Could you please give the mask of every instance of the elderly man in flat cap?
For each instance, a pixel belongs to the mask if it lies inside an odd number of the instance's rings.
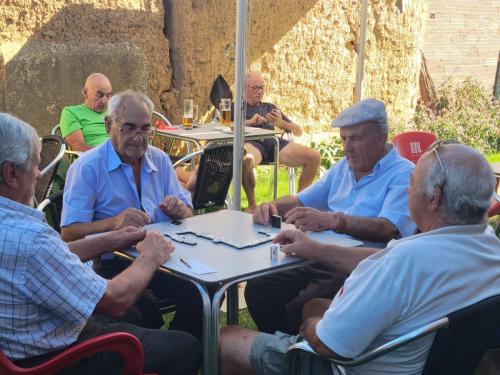
[[[388,133],[386,108],[380,100],[368,99],[359,102],[345,110],[333,121],[332,126],[339,128],[346,157],[336,164],[318,181],[295,196],[286,196],[270,203],[264,203],[255,210],[253,217],[255,223],[268,225],[271,215],[279,215],[302,231],[322,231],[331,230],[360,239],[378,242],[386,242],[392,239],[413,234],[416,228],[409,215],[407,191],[414,164],[400,156],[395,148],[387,142]],[[304,267],[249,281],[245,291],[245,297],[250,312],[260,331],[270,333],[278,331],[296,335],[301,322],[301,313],[305,303],[315,297],[332,298],[348,276],[319,263],[314,263]]]

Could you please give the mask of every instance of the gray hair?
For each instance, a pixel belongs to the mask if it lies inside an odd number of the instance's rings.
[[[35,143],[38,141],[38,135],[35,129],[25,122],[13,116],[6,113],[0,113],[0,168],[2,168],[5,162],[11,162],[18,170],[25,171],[28,169],[30,160],[31,159]],[[3,182],[3,177],[0,172],[0,183]]]
[[[486,213],[489,207],[495,184],[495,178],[490,166],[482,154],[468,147],[461,145],[466,153],[459,157],[458,152],[451,152],[445,149],[446,145],[440,148],[439,156],[444,168],[444,172],[434,152],[425,172],[422,181],[421,190],[428,195],[432,195],[435,186],[441,186],[443,191],[443,201],[441,209],[447,223],[456,225],[477,224],[486,221]]]
[[[382,135],[388,136],[388,125],[387,121],[379,121],[375,122],[372,122],[375,124],[374,133]]]
[[[142,102],[145,105],[151,115],[154,109],[154,105],[150,98],[143,93],[131,90],[127,90],[112,96],[108,103],[108,115],[113,119],[111,120],[116,121],[119,116],[122,105],[125,100],[130,100]]]

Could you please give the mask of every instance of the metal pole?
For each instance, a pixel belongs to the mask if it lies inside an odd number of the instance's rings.
[[[245,116],[243,102],[243,92],[246,69],[245,53],[246,49],[246,40],[245,36],[246,32],[247,0],[237,0],[236,47],[235,82],[236,95],[234,119],[233,166],[232,193],[233,206],[232,209],[240,211],[241,207],[242,162],[243,158],[244,130],[243,123]]]
[[[362,100],[363,94],[364,67],[365,53],[366,34],[367,12],[368,5],[366,0],[361,0],[361,6],[360,29],[360,34],[358,56],[358,60],[356,82],[355,98],[355,102]]]

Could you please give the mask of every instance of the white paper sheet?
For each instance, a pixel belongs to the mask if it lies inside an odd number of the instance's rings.
[[[214,273],[218,272],[216,270],[208,266],[203,263],[193,259],[185,257],[183,257],[184,262],[180,260],[180,258],[174,260],[180,265],[181,269],[184,269],[195,274],[202,275],[207,274]]]

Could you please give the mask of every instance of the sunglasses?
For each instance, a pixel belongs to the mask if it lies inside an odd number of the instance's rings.
[[[460,142],[453,140],[436,140],[428,147],[427,152],[432,152],[435,154],[443,173],[443,175],[445,175],[445,171],[441,158],[440,158],[438,150],[441,145],[454,144],[459,144]]]

